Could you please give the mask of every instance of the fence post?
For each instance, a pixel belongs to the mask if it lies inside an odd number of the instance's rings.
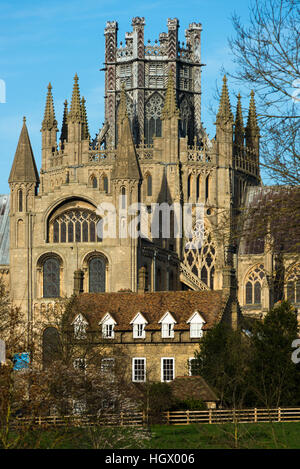
[[[124,424],[123,419],[123,413],[122,411],[120,415],[121,419],[121,426],[123,426],[123,422]]]
[[[38,424],[40,427],[41,423],[41,416],[39,416],[38,419]]]
[[[254,411],[254,422],[257,423],[257,408],[255,408]]]
[[[210,407],[209,412],[209,424],[212,424],[212,410]]]
[[[281,408],[278,408],[278,422],[282,421],[281,420]]]
[[[189,409],[188,411],[187,409],[186,413],[187,421],[187,426],[190,422]]]
[[[171,424],[170,423],[170,413],[171,412],[167,411],[167,425]]]

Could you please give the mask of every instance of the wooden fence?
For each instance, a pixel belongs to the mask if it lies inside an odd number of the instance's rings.
[[[202,411],[174,411],[165,413],[166,423],[170,425],[187,425],[193,423],[213,424],[235,422],[243,423],[270,422],[296,422],[300,421],[300,408],[289,408],[261,409],[253,408],[251,409],[244,409],[240,410],[234,409],[219,409],[217,410],[213,409]]]
[[[242,423],[271,422],[300,422],[300,408],[289,408],[261,409],[253,408],[240,410],[234,409],[213,409],[202,411],[172,411],[163,413],[162,422],[168,425],[188,425],[193,423],[204,424],[218,424],[235,422]],[[29,426],[93,426],[97,425],[110,426],[142,426],[147,424],[148,420],[146,414],[142,412],[122,412],[118,413],[106,413],[100,416],[90,415],[46,416],[48,417],[18,418],[13,421],[13,427]]]

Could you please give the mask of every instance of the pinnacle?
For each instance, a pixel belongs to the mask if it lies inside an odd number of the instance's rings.
[[[72,97],[70,111],[68,117],[68,121],[71,122],[81,122],[81,109],[80,94],[78,82],[78,77],[77,72],[74,77],[74,81]]]
[[[228,89],[227,84],[227,79],[226,75],[224,75],[223,80],[223,84],[220,102],[219,109],[217,116],[217,121],[223,120],[226,121],[233,121],[233,114],[232,114],[230,101]]]
[[[45,109],[43,122],[42,123],[42,130],[46,130],[57,129],[57,122],[55,118],[55,114],[53,101],[52,90],[52,86],[50,82],[47,87],[48,91],[47,93]]]
[[[236,131],[238,130],[244,132],[244,126],[242,110],[241,97],[240,93],[239,92],[238,97],[236,113],[235,127]]]
[[[250,100],[248,117],[247,126],[246,128],[248,132],[251,131],[259,134],[259,129],[257,121],[257,115],[255,101],[254,96],[255,98],[255,94],[253,90],[251,90],[250,97],[251,95]]]
[[[88,127],[88,123],[86,109],[85,105],[86,101],[84,97],[82,97],[81,104],[82,122],[82,139],[84,140],[88,139],[89,141],[90,137]]]
[[[180,112],[177,106],[176,98],[176,94],[174,84],[173,72],[171,68],[170,67],[168,79],[167,89],[165,97],[165,101],[164,106],[162,112],[162,118],[165,119],[169,119],[173,117],[175,117],[179,118],[180,116]]]
[[[67,141],[68,137],[68,129],[67,125],[68,113],[68,103],[66,99],[64,102],[64,108],[62,124],[60,139],[61,142]]]

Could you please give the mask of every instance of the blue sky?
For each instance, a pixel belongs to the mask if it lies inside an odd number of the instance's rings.
[[[202,119],[211,137],[214,136],[213,116],[209,110],[211,106],[217,107],[215,99],[216,86],[222,86],[223,67],[231,71],[234,67],[227,40],[233,33],[231,16],[235,11],[247,23],[250,0],[180,0],[149,1],[91,0],[36,1],[30,0],[13,0],[9,2],[2,0],[0,12],[0,80],[4,80],[6,87],[6,103],[0,103],[0,193],[6,193],[10,190],[7,182],[22,125],[22,116],[26,116],[29,133],[38,169],[41,165],[41,137],[40,130],[43,117],[47,84],[52,82],[56,116],[60,127],[64,100],[71,97],[74,74],[78,74],[81,93],[86,99],[90,132],[93,137],[101,126],[104,119],[104,72],[100,72],[104,59],[104,29],[107,20],[117,20],[119,25],[118,39],[122,42],[126,31],[131,31],[131,19],[136,16],[144,16],[146,21],[145,34],[145,41],[158,39],[159,32],[167,31],[167,18],[178,18],[180,23],[179,41],[185,40],[184,33],[190,22],[201,22],[203,27],[202,38],[202,61],[206,66],[203,71]],[[232,85],[231,101],[234,108],[236,103],[234,93],[240,91]],[[243,106],[248,107],[248,99]]]

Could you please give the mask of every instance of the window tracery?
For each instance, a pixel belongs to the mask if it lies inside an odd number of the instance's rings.
[[[212,290],[214,287],[214,281],[216,257],[216,246],[211,234],[207,228],[203,228],[203,222],[196,222],[194,233],[194,235],[191,241],[187,243],[184,256],[184,264]]]
[[[145,121],[144,126],[145,142],[147,145],[153,143],[153,137],[156,136],[160,137],[162,128],[161,119],[161,115],[164,103],[163,99],[158,93],[154,93],[147,101],[145,107]]]
[[[83,209],[75,209],[73,210],[67,210],[56,217],[50,224],[50,242],[56,243],[75,242],[98,242],[102,241],[97,229],[97,223],[102,219],[91,211]]]
[[[265,276],[264,266],[261,264],[253,267],[250,271],[247,276],[245,280],[245,301],[246,305],[257,304],[261,304],[262,299],[261,296],[262,290],[262,286]]]
[[[286,281],[286,296],[287,300],[294,304],[296,303],[300,303],[300,264],[296,264],[288,273]]]

